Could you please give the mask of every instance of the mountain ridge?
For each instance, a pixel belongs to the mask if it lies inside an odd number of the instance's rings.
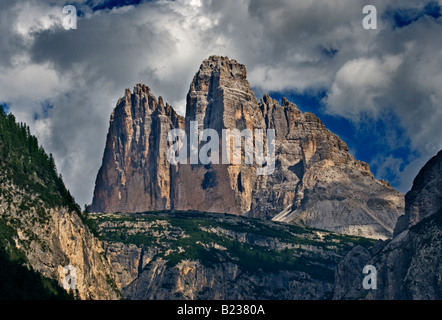
[[[109,131],[102,163],[97,179],[90,211],[105,212],[139,212],[157,210],[195,210],[211,212],[222,212],[296,223],[343,233],[385,239],[392,236],[396,219],[404,212],[404,195],[393,189],[384,182],[375,179],[367,164],[357,160],[349,154],[347,144],[326,128],[319,118],[309,112],[302,113],[295,105],[283,97],[281,105],[267,94],[258,102],[247,80],[247,71],[244,65],[226,57],[212,56],[203,61],[192,81],[187,95],[186,114],[184,118],[176,114],[171,106],[165,108],[161,97],[157,101],[146,85],[137,84],[132,92],[126,88],[125,96],[119,100],[110,120]],[[167,135],[170,130],[181,129],[190,137],[195,120],[199,130],[213,129],[222,137],[221,130],[228,129],[249,130],[253,133],[255,129],[263,130],[263,147],[268,150],[269,137],[266,130],[275,129],[275,169],[271,175],[256,175],[262,165],[256,163],[244,165],[245,151],[241,151],[242,164],[183,164],[169,165],[167,157],[168,144]],[[219,140],[220,150],[224,151],[223,138]],[[257,146],[256,138],[252,143],[253,149]],[[190,150],[190,139],[185,142]]]
[[[43,276],[45,286],[63,285],[66,266],[76,267],[77,297],[81,299],[118,299],[122,296],[127,299],[378,299],[441,299],[441,279],[442,200],[442,151],[432,158],[420,171],[406,197],[406,213],[397,221],[393,238],[377,241],[299,225],[216,212],[180,211],[168,208],[153,212],[119,213],[82,213],[57,173],[52,156],[46,154],[26,125],[17,124],[12,114],[7,115],[0,109],[0,232],[0,259],[4,260],[3,251],[8,255],[7,262]],[[150,120],[148,128],[170,128],[174,126],[185,128],[185,118],[178,116],[168,104],[164,105],[162,98],[152,99],[149,87],[139,84],[135,96],[129,89],[120,101],[122,113],[135,113],[140,111],[130,107],[143,105],[152,112],[146,118],[140,117],[128,136],[125,131],[117,137],[126,142],[134,137],[143,147],[141,128],[145,128],[143,121]],[[327,148],[317,146],[315,151],[300,148],[304,157],[315,160],[311,165],[315,168],[325,165],[332,168],[329,161],[336,161],[335,166],[347,163],[346,147],[344,143],[336,148],[341,149],[343,159],[331,157]],[[378,289],[370,291],[362,288],[363,267],[370,264],[378,271]],[[154,135],[147,140],[152,149],[160,155],[155,166],[161,165],[167,148],[161,148],[160,140],[166,137]],[[307,191],[304,198],[328,200],[343,194],[323,192],[331,187],[322,185],[321,192]],[[305,177],[309,175],[308,166],[288,166],[292,174]],[[171,182],[168,187],[172,190],[178,171],[167,165],[164,174]],[[315,124],[311,129],[324,127],[312,113],[297,114],[302,119],[303,114]],[[361,162],[362,170],[348,169],[349,176],[356,171],[373,181],[367,168]],[[262,102],[276,110],[280,110],[269,96],[264,96]],[[285,174],[282,165],[275,168],[276,180]],[[126,148],[125,161],[132,156],[125,143],[120,143],[119,147]],[[152,181],[160,190],[162,178]],[[306,124],[296,118],[293,126]],[[167,207],[167,201],[162,200],[157,206]],[[26,292],[18,292],[18,297],[29,297]],[[277,124],[278,116],[266,118]],[[283,100],[284,106],[292,106],[288,100]],[[386,185],[379,181],[374,181],[377,186]],[[0,295],[9,296],[2,288]],[[43,292],[41,298],[50,297]],[[240,120],[248,114],[241,113]],[[143,172],[141,166],[134,168]],[[17,255],[25,260],[16,260]],[[138,99],[142,94],[145,100]]]

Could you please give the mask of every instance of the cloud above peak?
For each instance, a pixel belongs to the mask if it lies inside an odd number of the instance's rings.
[[[388,56],[382,59],[376,58],[368,58],[366,57],[353,59],[345,63],[337,72],[326,99],[327,111],[332,114],[348,118],[356,123],[360,121],[362,116],[367,114],[374,118],[378,117],[384,107],[388,107],[382,102],[383,98],[388,92],[393,81],[394,76],[402,62],[401,56]]]

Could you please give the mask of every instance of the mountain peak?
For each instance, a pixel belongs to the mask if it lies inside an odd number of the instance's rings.
[[[172,129],[183,127],[184,118],[177,114],[169,104],[164,102],[161,96],[157,99],[151,92],[150,88],[143,84],[136,84],[132,92],[126,88],[124,97],[120,98],[111,116],[109,129],[101,167],[96,179],[93,202],[89,209],[93,211],[114,212],[136,212],[150,210],[162,210],[171,208],[169,189],[171,174],[167,160],[167,134]]]
[[[235,60],[220,56],[211,56],[202,62],[190,85],[187,98],[185,119],[177,116],[172,107],[164,103],[162,97],[157,101],[147,86],[137,84],[134,89],[134,93],[119,101],[109,131],[103,163],[98,175],[92,208],[97,211],[112,212],[138,212],[156,210],[195,210],[209,212],[220,212],[300,223],[337,232],[376,238],[385,238],[391,235],[397,218],[403,211],[404,196],[376,180],[367,166],[350,155],[345,142],[328,130],[318,117],[308,112],[303,114],[287,97],[282,99],[281,105],[267,94],[258,102],[248,82],[246,67]],[[251,149],[256,150],[259,141],[254,136],[239,148],[241,163],[225,161],[227,153],[223,146],[227,141],[222,132],[226,129],[255,134],[256,130],[263,132],[262,141],[263,152],[269,156],[269,162],[257,163],[259,157],[253,156],[252,163],[245,163],[245,144],[250,143]],[[218,133],[220,148],[217,155],[218,162],[200,163],[200,152],[209,142],[197,140],[198,164],[190,161],[191,128],[196,122],[199,133],[205,128]],[[170,129],[184,129],[187,140],[182,142],[187,145],[186,163],[170,164],[167,159],[168,141],[167,136]],[[271,163],[276,164],[269,175],[256,174]],[[275,154],[269,154],[268,146],[275,144]],[[274,130],[274,141],[269,140],[269,130]]]
[[[205,59],[204,59],[200,67],[200,69],[209,66],[207,67],[213,68],[216,66],[222,66],[226,65],[235,64],[240,65],[245,67],[244,65],[233,59],[230,59],[226,56],[213,55]]]
[[[245,65],[227,57],[219,56],[212,56],[203,61],[191,84],[191,90],[196,90],[194,91],[209,89],[210,86],[214,88],[221,86],[226,88],[233,87],[239,89],[244,86],[248,87],[246,91],[251,91],[250,86],[247,80],[247,71]]]
[[[146,85],[141,83],[139,83],[134,86],[134,88],[133,93],[136,94],[146,93],[149,94],[151,93],[151,89]]]
[[[201,65],[199,71],[213,71],[217,72],[221,71],[228,72],[228,74],[234,77],[238,77],[242,79],[246,79],[247,73],[246,66],[233,59],[229,59],[228,57],[218,56],[214,55],[209,57],[210,58],[204,60]]]

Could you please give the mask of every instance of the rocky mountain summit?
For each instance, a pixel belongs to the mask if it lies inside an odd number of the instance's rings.
[[[177,114],[161,97],[157,100],[146,85],[137,85],[132,92],[127,89],[124,97],[119,100],[111,118],[102,165],[97,177],[93,201],[89,211],[100,212],[139,212],[157,210],[195,210],[209,212],[222,212],[287,222],[294,222],[342,233],[384,239],[392,235],[396,219],[404,210],[404,196],[382,181],[375,180],[367,164],[357,160],[349,154],[347,145],[339,137],[327,130],[319,118],[309,112],[302,113],[295,104],[283,98],[281,104],[266,94],[259,102],[250,87],[245,66],[226,57],[213,56],[203,61],[191,84],[187,97],[186,114],[184,118]],[[170,129],[181,129],[186,133],[187,141],[180,141],[191,149],[190,142],[195,123],[198,130],[213,129],[219,135],[219,163],[191,163],[192,152],[186,154],[187,163],[169,164],[166,153],[171,144],[167,139]],[[269,157],[269,147],[274,147],[274,170],[268,175],[259,173],[270,162],[258,163],[256,153],[252,163],[245,163],[248,155],[245,148],[248,143],[253,151],[259,146],[260,141],[256,135],[251,140],[243,139],[239,163],[232,161],[236,152],[229,137],[223,135],[224,129],[254,132],[262,130],[262,147]],[[205,147],[204,142],[199,139],[198,151]],[[268,129],[274,129],[275,137],[272,141]],[[229,159],[228,164],[220,159]]]
[[[400,217],[395,229],[395,237],[390,240],[378,242],[373,248],[369,249],[356,246],[340,263],[336,271],[335,299],[386,299],[390,300],[403,299],[427,299],[438,300],[442,299],[442,150],[437,155],[430,159],[415,178],[412,188],[406,195],[406,210],[405,215]],[[363,275],[361,271],[365,265],[373,265],[377,271],[377,290],[365,290],[361,287]]]
[[[105,212],[140,212],[148,210],[157,210],[170,209],[172,198],[170,194],[173,175],[172,168],[167,160],[167,132],[174,128],[183,127],[184,119],[175,112],[169,104],[164,104],[162,97],[156,99],[147,86],[138,83],[132,92],[127,88],[124,97],[120,98],[110,120],[110,126],[103,158],[103,163],[97,175],[93,204],[91,210]]]

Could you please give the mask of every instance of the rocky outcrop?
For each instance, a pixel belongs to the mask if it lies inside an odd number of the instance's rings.
[[[354,245],[367,250],[374,241],[268,221],[214,213],[190,212],[164,212],[129,214],[109,214],[95,213],[90,215],[95,224],[106,249],[106,254],[116,272],[117,284],[125,299],[137,300],[180,299],[188,300],[257,299],[327,299],[331,298],[333,288],[334,272],[339,261]]]
[[[0,219],[15,230],[16,234],[11,240],[10,244],[25,254],[28,265],[34,270],[51,279],[55,279],[63,287],[65,278],[69,276],[75,278],[76,292],[81,299],[107,300],[120,298],[120,294],[116,286],[113,271],[106,257],[101,243],[89,230],[83,223],[77,213],[62,207],[50,207],[39,199],[38,195],[32,195],[19,189],[12,183],[7,183],[3,180],[0,198]]]
[[[330,293],[332,289],[332,283],[312,278],[307,274],[284,270],[273,273],[250,274],[243,271],[239,264],[227,263],[218,265],[208,268],[198,261],[183,260],[174,268],[169,268],[163,260],[156,260],[149,265],[137,279],[124,289],[123,294],[128,300],[166,300],[170,299],[183,300],[241,300],[272,299],[295,300],[312,300],[325,299]]]
[[[173,176],[172,168],[167,159],[167,135],[169,130],[182,127],[184,119],[178,115],[169,104],[164,105],[163,98],[156,99],[147,86],[138,83],[132,92],[127,88],[124,97],[120,98],[111,116],[109,129],[102,164],[97,176],[93,202],[89,210],[107,212],[139,212],[151,210],[171,209],[171,198],[170,194]]]
[[[320,119],[310,112],[302,113],[296,105],[283,98],[281,104],[266,94],[259,102],[255,97],[246,78],[247,72],[245,66],[226,57],[213,56],[203,61],[190,86],[188,95],[185,120],[178,116],[171,107],[165,109],[151,94],[147,87],[138,85],[132,94],[126,90],[126,96],[119,101],[112,116],[102,166],[98,175],[91,210],[103,212],[137,212],[166,209],[221,212],[302,224],[348,234],[384,239],[392,235],[396,219],[404,210],[403,195],[381,181],[375,179],[367,164],[356,160],[349,154],[347,145],[337,136],[326,129]],[[167,132],[175,127],[185,130],[187,140],[181,142],[186,148],[185,161],[170,166],[167,162]],[[196,153],[192,151],[192,136],[204,129],[210,129],[217,134],[218,140],[196,138],[197,142]],[[250,140],[244,137],[240,148],[235,148],[233,139],[228,138],[227,129],[231,133],[237,130],[245,136],[250,132]],[[218,146],[219,155],[207,154],[209,144]],[[199,156],[205,152],[212,161],[204,164]],[[270,148],[274,147],[274,157],[271,157]],[[263,162],[259,155],[267,157]]]
[[[420,171],[413,183],[412,189],[406,194],[406,213],[399,221],[395,229],[395,237],[391,240],[380,242],[375,246],[376,250],[366,251],[358,255],[355,248],[340,263],[337,269],[334,299],[387,299],[391,300],[402,299],[427,299],[438,300],[442,299],[442,206],[441,201],[442,183],[442,152],[438,152]],[[362,268],[366,265],[373,265],[377,271],[377,289],[366,290],[362,288],[363,275]],[[352,289],[348,289],[349,282],[353,284]]]
[[[367,164],[356,160],[349,154],[347,145],[339,137],[327,130],[320,120],[313,113],[285,112],[291,115],[286,122],[273,120],[277,129],[276,151],[276,167],[274,175],[266,177],[268,181],[262,189],[257,192],[256,205],[256,212],[266,211],[265,206],[276,202],[278,214],[267,208],[268,216],[273,216],[274,221],[301,223],[309,226],[346,234],[350,234],[374,238],[385,238],[391,235],[397,218],[404,210],[403,195],[382,182],[375,179]],[[294,106],[284,99],[282,108],[293,110]],[[272,100],[273,107],[277,110],[282,107]]]
[[[235,214],[241,214],[250,211],[253,194],[259,179],[256,173],[256,165],[250,165],[234,164],[233,156],[229,159],[227,153],[227,137],[223,136],[222,129],[250,130],[253,134],[255,129],[266,129],[264,118],[257,101],[246,78],[247,72],[245,66],[225,57],[213,56],[202,63],[190,86],[187,102],[185,127],[187,136],[191,136],[191,122],[196,121],[199,131],[206,129],[212,129],[217,132],[219,139],[219,164],[213,164],[205,165],[201,163],[194,165],[179,165],[174,197],[174,208],[178,210],[194,210],[214,212],[223,212]],[[249,143],[253,149],[256,143],[252,137]],[[240,155],[242,160],[245,160],[245,153],[243,149]],[[222,161],[225,157],[231,164]],[[201,146],[200,142],[199,150],[201,153]]]
[[[441,175],[442,167],[442,152],[439,152],[436,156],[429,160],[428,162],[420,171],[413,182],[413,188],[405,195],[406,207],[405,214],[399,218],[395,230],[395,234],[398,234],[437,212],[442,206],[442,179]]]

